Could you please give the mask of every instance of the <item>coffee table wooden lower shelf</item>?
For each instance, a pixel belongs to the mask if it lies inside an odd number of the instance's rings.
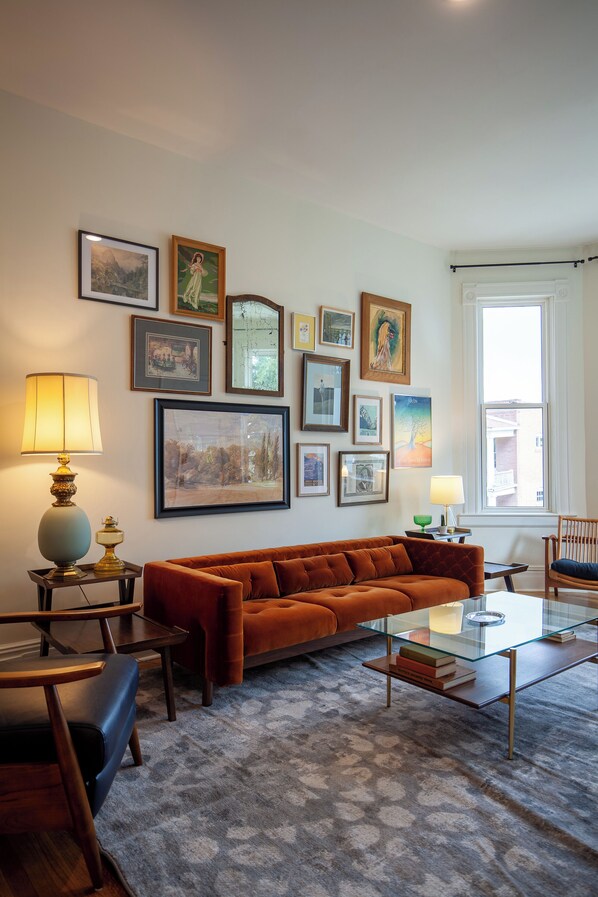
[[[363,666],[386,676],[388,684],[394,679],[407,683],[476,709],[480,709],[498,701],[508,703],[510,692],[510,660],[498,654],[473,663],[459,660],[459,664],[476,670],[476,679],[459,686],[443,691],[419,682],[415,682],[390,668],[393,654],[372,660],[364,662]],[[516,693],[598,656],[598,644],[584,639],[577,638],[569,642],[559,643],[544,639],[517,648],[516,681]]]

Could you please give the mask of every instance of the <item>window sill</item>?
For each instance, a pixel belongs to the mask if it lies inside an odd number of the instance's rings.
[[[552,512],[541,511],[541,512],[503,513],[484,512],[469,514],[458,515],[458,525],[465,527],[502,527],[519,528],[530,527],[548,529],[557,527],[558,515]]]

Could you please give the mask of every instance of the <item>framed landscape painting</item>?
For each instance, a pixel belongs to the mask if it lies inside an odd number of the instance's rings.
[[[394,394],[392,398],[392,463],[394,468],[427,468],[432,466],[432,435],[431,412],[431,398],[427,396],[400,395]]]
[[[155,399],[155,518],[280,509],[290,508],[290,484],[289,410],[287,406],[256,405],[164,399]]]
[[[381,297],[367,293],[362,293],[361,354],[361,379],[375,380],[406,384],[410,384],[411,338],[411,304]]]
[[[320,343],[326,345],[336,346],[353,349],[354,344],[354,313],[350,311],[346,311],[331,307],[321,306],[320,311]]]
[[[171,312],[175,314],[209,318],[213,320],[222,321],[225,317],[225,248],[211,244],[199,242],[188,238],[172,236],[172,279],[171,286],[172,298]]]
[[[211,395],[211,343],[212,329],[206,326],[176,322],[164,319],[148,318],[132,315],[131,320],[131,388],[139,390],[191,393],[205,395]]]
[[[359,444],[382,445],[382,396],[370,396],[354,395],[353,431],[353,443]]]
[[[156,310],[158,306],[158,248],[81,230],[78,233],[79,286],[79,298],[131,306],[148,310]]]
[[[330,444],[297,444],[297,493],[298,497],[329,495],[330,491],[329,475],[330,461]]]
[[[338,506],[345,506],[388,502],[389,492],[389,452],[376,452],[360,451],[354,452],[340,451],[338,469]]]
[[[303,377],[302,430],[338,431],[348,432],[349,410],[350,360],[317,355],[303,354]]]

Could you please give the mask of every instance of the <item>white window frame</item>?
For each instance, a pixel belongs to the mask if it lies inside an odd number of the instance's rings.
[[[553,521],[556,508],[568,508],[570,494],[567,399],[567,307],[570,293],[568,280],[511,283],[463,284],[462,296],[463,310],[463,360],[465,464],[466,503],[459,523],[470,526],[491,519],[494,525],[547,525]],[[482,308],[494,305],[539,305],[543,305],[544,401],[546,408],[544,438],[544,455],[545,459],[544,482],[545,504],[543,508],[512,508],[486,507],[485,492],[485,445],[482,370]]]

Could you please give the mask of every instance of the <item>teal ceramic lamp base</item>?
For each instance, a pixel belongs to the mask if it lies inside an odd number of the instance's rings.
[[[414,523],[418,526],[420,526],[422,532],[424,532],[426,527],[432,522],[432,515],[415,515],[413,518]]]
[[[91,529],[89,521],[84,511],[73,503],[67,505],[51,506],[44,514],[40,522],[38,533],[38,543],[41,554],[57,566],[48,574],[49,578],[60,580],[75,579],[84,575],[82,571],[75,566],[77,560],[85,556],[89,550],[91,543]]]

